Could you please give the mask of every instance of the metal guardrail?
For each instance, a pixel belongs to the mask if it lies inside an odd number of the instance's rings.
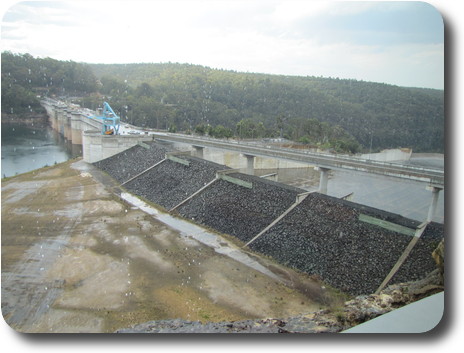
[[[439,169],[408,166],[392,163],[375,161],[353,157],[310,152],[302,152],[293,150],[286,148],[279,148],[268,146],[258,146],[247,143],[239,142],[224,141],[206,138],[199,138],[174,134],[158,134],[154,133],[156,139],[191,144],[197,146],[215,148],[235,151],[244,154],[290,160],[305,163],[312,164],[330,169],[345,169],[359,171],[421,181],[430,183],[438,187],[444,187],[444,171]]]
[[[289,160],[316,165],[320,167],[331,169],[352,170],[390,176],[427,182],[438,187],[444,188],[444,171],[440,169],[401,165],[400,164],[376,161],[355,157],[305,151],[295,151],[294,149],[271,146],[260,146],[242,141],[226,141],[204,137],[201,138],[169,133],[159,133],[153,132],[156,139],[184,143],[202,147],[208,147],[235,151],[243,154]],[[59,106],[63,108],[68,108],[65,103],[51,99],[43,100],[50,105]],[[77,110],[83,115],[87,115],[88,110],[82,108]],[[89,118],[92,123],[100,124],[102,122]]]

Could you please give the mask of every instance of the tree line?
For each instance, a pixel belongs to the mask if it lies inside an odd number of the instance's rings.
[[[49,58],[35,58],[29,54],[14,54],[10,52],[2,52],[1,57],[1,85],[2,89],[1,96],[2,100],[1,105],[2,113],[7,114],[13,114],[20,117],[30,113],[42,113],[43,109],[40,105],[40,97],[53,95],[62,96],[87,95],[97,91],[97,79],[89,66],[71,61],[60,61]]]
[[[333,78],[272,75],[219,70],[197,65],[172,63],[160,64],[85,64],[47,59],[35,59],[29,55],[17,55],[2,52],[2,111],[7,110],[13,103],[24,108],[25,104],[21,99],[32,100],[31,94],[80,96],[79,104],[95,110],[106,99],[123,120],[138,126],[226,138],[245,138],[282,137],[305,144],[327,148],[342,152],[357,152],[361,150],[377,150],[387,148],[410,147],[417,152],[444,152],[444,91],[438,90],[400,87],[378,83]],[[4,88],[7,100],[4,107]]]

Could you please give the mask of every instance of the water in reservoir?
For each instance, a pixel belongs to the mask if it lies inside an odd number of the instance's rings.
[[[1,177],[8,177],[23,173],[47,166],[54,165],[82,155],[82,145],[73,145],[70,143],[48,125],[32,126],[28,126],[17,124],[6,124],[2,123],[1,128]]]

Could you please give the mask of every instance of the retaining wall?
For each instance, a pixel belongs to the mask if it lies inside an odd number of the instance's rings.
[[[362,154],[360,158],[371,160],[384,162],[401,161],[408,161],[411,157],[412,153],[412,149],[406,148],[401,148],[397,149],[389,149],[383,150],[378,153]]]
[[[93,163],[110,157],[124,151],[140,142],[148,142],[152,140],[151,137],[135,135],[102,135],[101,131],[91,130],[83,131],[83,136],[82,140],[83,144],[83,160],[89,163]]]

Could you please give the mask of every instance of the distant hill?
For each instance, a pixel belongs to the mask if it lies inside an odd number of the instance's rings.
[[[387,148],[410,147],[416,152],[431,152],[444,153],[444,92],[439,90],[399,87],[385,84],[333,78],[288,76],[247,73],[213,69],[196,65],[171,63],[161,64],[91,64],[35,58],[28,54],[16,54],[2,52],[2,114],[14,114],[19,116],[41,110],[37,96],[79,96],[81,104],[95,110],[106,99],[123,120],[142,126],[211,135],[217,137],[230,137],[234,135],[242,138],[283,137],[306,144],[329,148],[342,152],[374,151]]]
[[[321,134],[328,123],[332,131],[337,126],[356,139],[364,148],[376,150],[385,148],[410,147],[417,152],[444,152],[444,92],[440,90],[401,87],[385,84],[333,78],[285,76],[247,73],[211,69],[203,66],[170,63],[166,64],[130,64],[112,65],[90,64],[92,70],[102,83],[104,92],[113,96],[115,104],[120,104],[119,110],[130,101],[138,105],[147,104],[151,101],[158,111],[151,112],[147,117],[158,127],[162,127],[166,120],[183,130],[201,124],[222,125],[235,130],[241,119],[250,119],[258,135],[259,126],[264,125],[267,134],[279,135],[281,130],[287,138],[307,142],[322,142],[314,136]],[[127,115],[131,113],[129,105]]]
[[[28,54],[14,54],[10,52],[2,52],[1,57],[1,103],[2,115],[10,115],[20,119],[30,115],[46,112],[41,106],[38,96],[59,95],[85,95],[96,91],[97,87],[96,82],[96,78],[89,66],[71,61],[59,61],[54,59],[48,58],[43,59],[34,57]]]

